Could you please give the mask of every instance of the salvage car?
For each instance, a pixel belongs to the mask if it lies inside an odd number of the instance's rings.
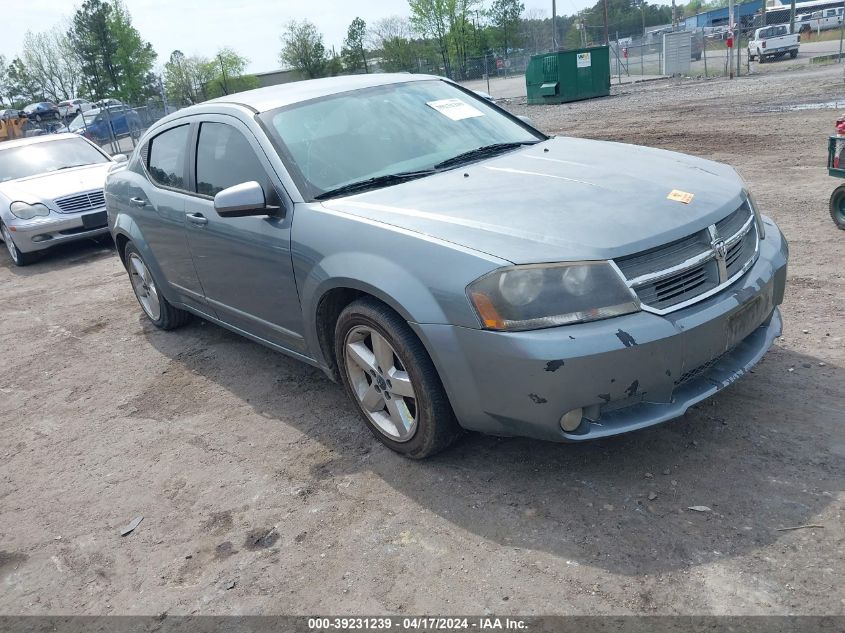
[[[84,99],[78,98],[74,99],[63,101],[58,104],[59,111],[62,118],[66,118],[78,115],[93,108],[93,104]]]
[[[51,102],[40,102],[26,105],[23,111],[28,118],[39,123],[43,120],[50,119],[61,120],[61,114],[57,105]]]
[[[68,124],[68,130],[80,135],[101,145],[113,139],[128,136],[135,138],[143,127],[140,117],[135,110],[123,105],[114,105],[106,107],[90,109],[79,114]]]
[[[194,314],[314,366],[341,383],[371,432],[389,448],[416,459],[448,446],[465,429],[575,443],[643,428],[681,416],[689,407],[729,386],[758,362],[780,333],[788,249],[775,223],[762,214],[742,179],[729,166],[672,152],[624,144],[548,136],[490,102],[446,79],[408,74],[374,74],[305,81],[235,94],[186,108],[157,122],[145,133],[129,162],[108,174],[106,189],[109,226],[145,317],[161,329],[177,328]]]
[[[110,157],[93,144],[77,135],[65,133],[8,141],[0,144],[0,235],[14,264],[20,266],[32,263],[40,252],[57,244],[108,234],[103,188],[107,171],[126,156]]]

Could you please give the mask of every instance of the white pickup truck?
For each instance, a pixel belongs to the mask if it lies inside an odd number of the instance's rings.
[[[800,36],[796,33],[790,33],[789,25],[783,24],[781,25],[772,25],[756,29],[753,37],[748,44],[748,54],[751,61],[758,59],[761,64],[768,60],[781,57],[788,54],[793,59],[797,57],[800,43]]]
[[[842,23],[845,10],[841,7],[829,8],[817,11],[811,14],[796,15],[795,31],[801,34],[819,33],[821,31],[840,27]]]

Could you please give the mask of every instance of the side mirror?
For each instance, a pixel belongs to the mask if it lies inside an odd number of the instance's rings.
[[[121,153],[117,153],[119,154],[113,154],[111,157],[114,162],[119,163],[123,163],[127,161],[128,159],[126,155]]]
[[[517,118],[520,120],[524,123],[532,127],[533,128],[535,127],[532,120],[528,117],[523,115],[517,115]]]
[[[255,181],[248,181],[222,190],[214,196],[214,208],[221,217],[241,217],[259,215],[267,215],[269,210],[266,204],[265,195],[261,185]]]

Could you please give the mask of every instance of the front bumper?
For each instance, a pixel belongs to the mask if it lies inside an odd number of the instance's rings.
[[[109,233],[104,208],[81,213],[64,215],[53,212],[48,216],[25,221],[21,220],[14,220],[7,223],[15,244],[21,252],[26,253],[43,250],[60,243],[93,237]],[[83,216],[96,214],[98,218],[102,218],[102,222],[86,228]]]
[[[761,240],[759,259],[743,277],[721,293],[664,317],[645,312],[595,322],[526,332],[503,333],[445,325],[417,324],[413,326],[431,354],[458,419],[463,427],[495,435],[524,436],[557,441],[580,441],[624,433],[679,417],[691,406],[728,386],[754,366],[781,333],[781,318],[777,306],[783,301],[788,253],[787,243],[774,223],[766,217],[766,239]],[[558,422],[565,413],[582,407],[584,416],[580,427],[573,432],[564,432]]]

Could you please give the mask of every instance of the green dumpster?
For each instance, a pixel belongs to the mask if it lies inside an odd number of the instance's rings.
[[[605,46],[601,46],[548,53],[532,56],[526,72],[527,97],[529,104],[538,104],[561,103],[609,95],[610,83],[609,49]]]

